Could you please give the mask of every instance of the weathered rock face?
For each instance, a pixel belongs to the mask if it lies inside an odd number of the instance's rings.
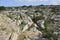
[[[19,31],[18,30],[17,28],[19,28],[15,26],[18,26],[14,23],[16,22],[14,22],[9,18],[5,15],[0,14],[0,30],[2,30],[6,31],[4,30],[9,31],[13,31],[11,30],[15,31]]]
[[[37,23],[40,28],[45,29],[44,22],[44,20],[38,20]]]
[[[33,22],[30,17],[29,18],[26,14],[19,12],[21,13],[18,12],[16,13],[12,14],[14,13],[12,13],[7,16],[14,21],[12,22],[16,22],[14,23],[19,26],[21,31],[24,31],[30,27],[33,23]]]
[[[15,40],[16,39],[17,40],[17,36],[16,35],[17,34],[18,36],[17,32],[18,33],[19,28],[17,26],[14,21],[13,23],[12,20],[5,15],[1,14],[0,15],[0,20],[1,18],[0,23],[0,40],[11,40],[9,39],[13,40],[13,37],[14,39]],[[15,34],[13,33],[16,32],[16,34]],[[14,36],[16,37],[15,39]],[[11,37],[12,37],[12,38],[11,39]]]
[[[0,40],[35,40],[40,39],[40,38],[42,35],[41,31],[39,31],[35,28],[39,27],[35,24],[33,22],[30,17],[29,18],[26,14],[20,13],[16,13],[7,15],[0,14]]]
[[[9,33],[1,31],[0,32],[0,40],[9,40],[11,33],[7,32]]]

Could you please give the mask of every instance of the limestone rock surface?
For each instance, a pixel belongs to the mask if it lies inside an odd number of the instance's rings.
[[[0,14],[0,40],[35,40],[40,39],[41,35],[42,35],[41,31],[38,31],[37,28],[38,26],[35,24],[33,22],[30,17],[29,17],[25,14],[21,13],[17,14],[19,13],[15,14],[10,14],[8,15]],[[19,19],[16,19],[17,18]]]

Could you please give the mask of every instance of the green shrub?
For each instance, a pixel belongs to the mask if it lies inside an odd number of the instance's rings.
[[[4,6],[0,6],[0,11],[5,10],[5,7]]]

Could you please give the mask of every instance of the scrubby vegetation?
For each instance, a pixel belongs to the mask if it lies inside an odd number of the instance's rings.
[[[6,10],[5,9],[5,7],[4,6],[0,6],[0,11]]]

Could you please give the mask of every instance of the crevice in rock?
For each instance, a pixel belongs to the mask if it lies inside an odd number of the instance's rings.
[[[12,32],[9,38],[9,40],[11,40],[12,34]]]

